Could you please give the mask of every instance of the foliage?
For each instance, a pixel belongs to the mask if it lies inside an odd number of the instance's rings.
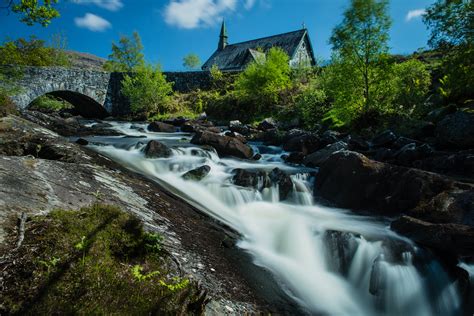
[[[194,69],[198,68],[201,63],[199,56],[193,53],[190,53],[183,58],[183,66],[187,68],[188,69]]]
[[[187,278],[177,276],[176,267],[169,255],[165,252],[147,248],[150,235],[144,232],[141,222],[133,216],[114,207],[96,204],[91,207],[73,211],[56,210],[45,216],[34,216],[27,226],[24,241],[20,250],[3,249],[8,256],[9,272],[2,281],[5,286],[1,292],[2,310],[5,314],[88,314],[110,315],[115,314],[138,315],[161,314],[168,315],[199,314],[202,302],[198,285]],[[16,235],[13,231],[9,238],[16,239]],[[79,240],[83,240],[80,247],[75,247]]]
[[[346,79],[358,81],[354,89],[363,91],[357,94],[363,96],[362,105],[365,110],[375,105],[378,101],[373,94],[376,93],[374,85],[380,81],[380,76],[383,71],[381,68],[386,65],[386,55],[388,51],[388,41],[389,37],[388,33],[391,23],[388,13],[388,0],[351,0],[351,5],[344,13],[344,21],[334,29],[330,41],[333,46],[333,49],[340,59],[339,61],[348,72],[346,75]]]
[[[70,65],[69,59],[68,58],[64,51],[65,43],[65,39],[57,34],[53,40],[53,46],[47,46],[45,41],[32,36],[28,40],[21,38],[4,42],[2,46],[0,46],[0,65],[32,66],[62,66],[66,67]]]
[[[277,103],[279,100],[279,93],[283,90],[291,86],[290,74],[291,70],[289,66],[289,57],[281,48],[273,47],[268,52],[265,57],[263,54],[259,59],[252,63],[240,74],[235,83],[235,91],[237,95],[249,100],[253,100],[256,106],[256,112],[264,110],[263,106]]]
[[[139,34],[135,31],[133,34],[132,39],[124,35],[121,36],[118,45],[114,41],[112,44],[112,53],[108,56],[109,60],[104,64],[104,70],[112,72],[131,72],[141,68],[145,67],[144,55],[142,51],[143,51],[143,46]]]
[[[430,46],[443,52],[444,57],[441,70],[444,75],[442,83],[446,102],[455,101],[461,101],[474,98],[474,34],[472,30],[474,29],[474,21],[473,17],[474,5],[473,1],[459,0],[454,0],[450,1],[438,0],[428,8],[424,17],[424,21],[431,30],[431,36],[429,42]]]
[[[30,26],[35,24],[39,24],[44,27],[49,25],[52,19],[59,17],[60,15],[58,11],[55,7],[59,0],[44,0],[40,1],[36,0],[9,0],[7,6],[3,8],[9,9],[13,12],[21,16],[20,21]]]
[[[57,111],[65,109],[70,109],[74,107],[71,104],[66,101],[59,98],[55,98],[54,96],[46,94],[37,98],[31,103],[30,108],[35,110],[46,111],[48,112],[53,111]]]
[[[170,101],[170,97],[173,92],[172,87],[173,83],[167,82],[165,77],[161,71],[160,66],[146,65],[135,69],[135,73],[130,75],[126,74],[122,82],[122,93],[130,100],[132,112],[136,114],[141,113],[145,114],[147,116],[154,113],[162,114],[173,109]]]
[[[393,110],[401,110],[404,112],[419,114],[426,114],[427,109],[424,109],[422,105],[425,100],[431,84],[431,76],[425,64],[415,59],[412,59],[402,63],[394,65],[394,73],[393,77],[396,96],[394,102],[396,106]]]
[[[296,105],[303,124],[306,128],[310,129],[314,129],[318,123],[324,116],[328,109],[327,95],[321,84],[321,78],[316,77],[307,85],[303,91],[298,94],[296,101]]]

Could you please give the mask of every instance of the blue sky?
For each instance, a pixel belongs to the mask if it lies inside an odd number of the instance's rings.
[[[323,59],[329,59],[331,50],[328,40],[334,26],[341,22],[344,9],[348,6],[350,0],[67,0],[60,3],[61,18],[56,19],[47,27],[36,26],[30,27],[18,22],[18,17],[5,11],[0,11],[0,39],[26,37],[33,34],[42,39],[47,39],[57,32],[67,36],[68,49],[91,53],[106,58],[109,54],[112,41],[117,40],[121,34],[130,34],[135,30],[140,33],[145,49],[146,59],[151,62],[159,62],[165,70],[182,70],[182,57],[191,52],[198,54],[203,62],[211,55],[217,46],[220,23],[225,18],[229,36],[229,42],[233,43],[300,29],[304,22],[308,29],[316,56]],[[407,54],[427,45],[428,32],[421,20],[423,9],[432,4],[435,0],[390,0],[390,13],[393,21],[390,44],[393,53]]]

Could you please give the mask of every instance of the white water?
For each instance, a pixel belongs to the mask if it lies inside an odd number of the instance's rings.
[[[404,239],[389,230],[386,222],[369,217],[354,215],[349,211],[321,206],[313,202],[311,178],[306,170],[285,165],[279,157],[282,153],[280,148],[259,146],[254,148],[261,151],[263,158],[257,162],[217,157],[216,153],[203,150],[189,144],[190,134],[141,133],[130,127],[131,123],[113,123],[115,129],[132,136],[143,136],[148,138],[98,137],[88,138],[93,149],[130,168],[152,178],[212,216],[240,232],[244,238],[237,245],[252,254],[256,264],[270,269],[291,297],[311,313],[319,313],[325,315],[452,315],[460,313],[460,304],[456,284],[451,283],[439,264]],[[261,191],[237,186],[231,183],[234,168],[270,170],[276,167],[292,174],[294,189],[286,201],[279,201],[278,187],[274,186]],[[141,151],[150,139],[159,140],[173,147],[173,157],[147,160]],[[199,182],[182,180],[181,174],[203,165],[209,165],[211,169],[209,175]]]

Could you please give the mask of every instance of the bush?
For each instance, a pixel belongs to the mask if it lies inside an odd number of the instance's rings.
[[[426,109],[422,106],[425,100],[431,84],[431,76],[427,69],[426,65],[420,61],[414,59],[394,65],[394,78],[395,92],[396,94],[394,103],[395,105],[393,110],[401,110],[405,112],[421,115],[425,114],[431,109]]]
[[[297,96],[296,103],[297,108],[303,124],[306,128],[310,129],[314,129],[324,116],[328,110],[327,96],[326,93],[319,84],[320,83],[315,81],[318,79],[313,79],[313,81]]]
[[[131,105],[131,109],[134,114],[143,114],[147,117],[153,114],[163,114],[174,109],[170,97],[173,92],[172,87],[173,83],[167,82],[165,77],[161,71],[159,64],[154,67],[150,65],[146,65],[141,67],[132,75],[125,75],[122,84],[122,94],[129,98]]]
[[[235,91],[238,96],[254,101],[254,107],[257,113],[266,110],[262,107],[278,103],[280,93],[291,86],[290,74],[291,70],[289,66],[289,57],[282,49],[274,47],[269,50],[266,56],[262,54],[260,58],[251,64],[240,74],[235,83]]]

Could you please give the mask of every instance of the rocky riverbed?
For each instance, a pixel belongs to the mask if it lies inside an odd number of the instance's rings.
[[[248,162],[262,160],[262,154],[254,151],[248,142],[255,141],[272,146],[281,146],[285,151],[281,158],[290,166],[305,166],[313,170],[307,175],[315,177],[314,198],[325,205],[347,208],[364,215],[390,217],[392,230],[413,240],[421,247],[432,251],[446,269],[450,277],[458,283],[466,311],[474,307],[468,304],[473,295],[468,273],[462,266],[474,263],[474,158],[471,138],[472,114],[452,113],[435,124],[420,127],[419,133],[411,138],[397,135],[389,130],[370,139],[332,131],[316,132],[283,128],[271,120],[264,120],[257,128],[234,121],[225,126],[217,126],[206,120],[191,121],[180,119],[154,123],[145,128],[137,125],[136,130],[171,133],[178,131],[194,133],[190,143],[215,150],[220,157],[234,156]],[[215,221],[163,189],[155,182],[129,171],[107,158],[81,146],[89,143],[91,135],[121,135],[108,121],[86,124],[74,117],[49,116],[36,112],[24,112],[26,119],[11,116],[0,120],[0,162],[1,184],[0,195],[1,227],[5,228],[9,218],[16,217],[23,212],[29,216],[57,208],[74,209],[97,202],[116,205],[140,218],[149,230],[160,232],[166,236],[165,243],[179,267],[197,279],[208,292],[211,303],[205,304],[209,313],[253,312],[258,310],[293,311],[297,308],[262,269],[252,265],[250,258],[234,246],[238,232]],[[235,168],[232,179],[233,184],[262,192],[273,186],[277,185],[279,199],[283,200],[301,185],[279,168],[266,171]],[[145,156],[152,159],[169,157],[173,151],[162,143],[152,139],[144,149]],[[182,175],[187,180],[199,181],[207,176],[211,167],[204,165]],[[464,135],[455,129],[449,120],[466,126]],[[54,132],[67,136],[80,136],[75,145]],[[0,238],[5,238],[5,230],[0,230]]]

